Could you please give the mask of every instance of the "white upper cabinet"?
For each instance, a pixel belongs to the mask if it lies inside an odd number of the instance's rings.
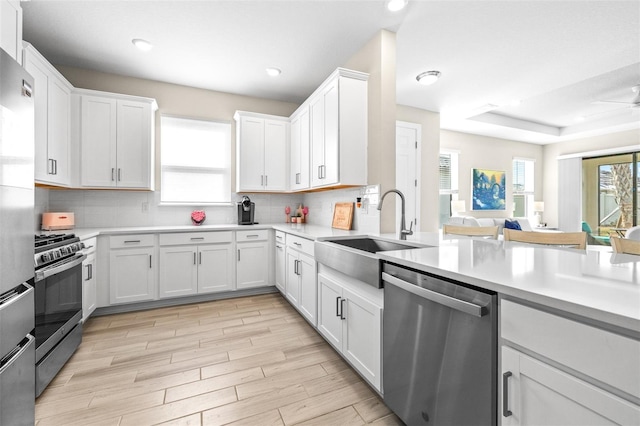
[[[294,191],[308,189],[310,185],[310,177],[309,173],[310,167],[310,127],[309,110],[308,106],[304,106],[291,116],[291,138],[290,148],[291,152],[290,173],[290,189]]]
[[[22,64],[23,59],[22,56],[22,11],[19,0],[0,0],[0,47],[5,51],[19,63]]]
[[[58,186],[70,186],[70,180],[70,99],[72,86],[31,44],[25,43],[23,52],[24,56],[23,60],[24,68],[34,77],[35,117],[35,182]]]
[[[237,147],[237,180],[236,184],[237,192],[256,191],[273,191],[282,192],[288,189],[287,183],[289,166],[288,147],[289,123],[288,118],[261,114],[237,111],[234,116],[236,121]]]
[[[80,186],[84,187],[105,188],[154,189],[154,121],[157,105],[153,99],[82,90],[77,93],[79,105],[80,171]]]
[[[311,188],[337,186],[367,185],[367,155],[368,133],[367,74],[338,68],[309,99],[311,162]]]

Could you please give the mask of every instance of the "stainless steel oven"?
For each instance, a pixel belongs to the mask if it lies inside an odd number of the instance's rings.
[[[35,330],[36,352],[36,396],[40,395],[66,362],[73,354],[81,342],[82,330],[82,262],[87,256],[82,253],[83,244],[72,234],[60,234],[36,237],[35,260],[36,268],[34,281],[35,295]]]

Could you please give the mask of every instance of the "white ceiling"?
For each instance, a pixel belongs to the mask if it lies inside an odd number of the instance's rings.
[[[601,99],[628,102],[634,97],[631,87],[640,83],[640,0],[501,1],[487,0],[463,1],[410,0],[407,9],[393,14],[386,10],[384,0],[333,1],[329,0],[141,1],[22,1],[24,16],[23,36],[53,63],[214,90],[300,103],[337,67],[342,65],[382,28],[397,32],[397,103],[441,113],[442,128],[541,144],[629,129],[640,129],[640,109],[618,104],[593,103]],[[440,70],[443,76],[436,84],[427,87],[416,84],[415,75],[428,70]],[[151,52],[141,53],[130,44],[133,38],[145,38],[155,44]],[[280,78],[268,78],[264,68],[272,66],[284,70]],[[508,106],[515,99],[522,101],[518,106]],[[583,122],[575,122],[577,115],[586,117]]]

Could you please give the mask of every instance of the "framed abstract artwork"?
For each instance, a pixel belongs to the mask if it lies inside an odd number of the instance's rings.
[[[472,171],[472,210],[506,210],[506,171],[500,171],[474,168]]]

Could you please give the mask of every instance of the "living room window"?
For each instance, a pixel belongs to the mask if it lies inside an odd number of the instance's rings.
[[[458,193],[459,189],[458,182],[458,152],[452,151],[444,151],[440,153],[439,160],[439,223],[440,227],[449,220],[452,214],[451,209],[451,200],[458,200]]]
[[[533,215],[534,203],[534,179],[535,161],[530,159],[514,158],[513,163],[513,217],[529,217]]]
[[[207,204],[228,204],[231,200],[231,185],[230,181],[231,169],[231,123],[165,116],[164,114],[161,118],[161,203],[168,204],[200,205]]]

